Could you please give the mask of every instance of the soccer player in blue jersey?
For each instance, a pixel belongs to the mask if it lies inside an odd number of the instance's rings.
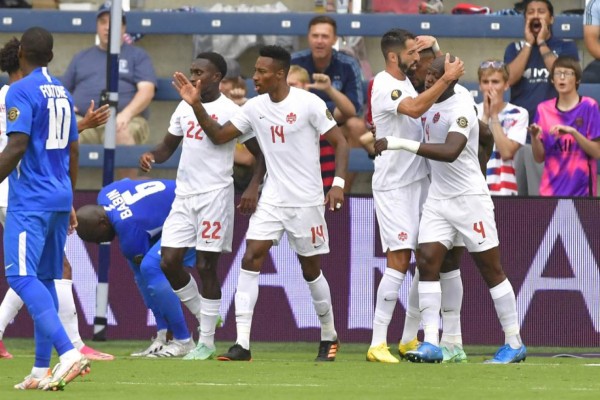
[[[162,227],[171,209],[175,194],[175,182],[171,180],[134,180],[125,179],[111,183],[101,190],[97,199],[97,205],[87,205],[80,208],[77,212],[78,223],[77,232],[83,241],[99,243],[112,241],[117,235],[121,250],[134,274],[135,280],[147,307],[152,310],[156,320],[158,332],[156,339],[146,350],[131,355],[136,356],[163,357],[176,357],[185,355],[195,347],[187,327],[179,299],[173,291],[160,266],[161,252],[160,254]],[[194,266],[196,259],[193,249],[184,254],[183,265]],[[167,342],[167,330],[172,332],[174,340]]]
[[[9,203],[4,234],[5,272],[9,285],[24,301],[34,322],[35,338],[35,362],[30,374],[21,383],[14,385],[16,389],[59,390],[79,375],[89,371],[89,362],[71,343],[60,321],[57,311],[58,301],[53,280],[62,278],[63,256],[67,231],[75,228],[77,221],[72,208],[73,190],[76,180],[78,159],[77,126],[71,96],[58,80],[49,74],[47,66],[53,57],[53,36],[43,28],[35,27],[27,30],[20,39],[19,64],[25,77],[11,86],[6,98],[8,145],[0,155],[0,182],[9,175]],[[57,351],[60,361],[51,373],[49,369],[53,346]]]

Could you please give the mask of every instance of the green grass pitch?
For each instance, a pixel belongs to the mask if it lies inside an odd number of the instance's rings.
[[[470,363],[453,365],[441,364],[429,365],[404,362],[394,365],[365,362],[365,357],[368,345],[342,343],[337,359],[334,363],[317,363],[313,361],[317,351],[317,343],[252,343],[253,362],[184,361],[180,359],[142,359],[130,357],[130,353],[146,347],[150,342],[128,341],[88,342],[93,347],[113,354],[118,358],[111,362],[92,362],[91,374],[75,380],[60,393],[21,392],[11,388],[29,372],[33,361],[33,342],[29,339],[15,339],[5,338],[4,342],[14,356],[12,360],[0,359],[0,399],[37,399],[49,396],[64,399],[108,399],[112,400],[157,399],[177,400],[182,399],[323,399],[332,400],[363,399],[511,399],[600,399],[600,358],[553,358],[540,354],[581,353],[600,353],[599,349],[531,348],[526,363],[507,365],[483,365],[483,360],[491,357],[496,348],[465,346]],[[224,352],[231,343],[218,343],[218,352]]]

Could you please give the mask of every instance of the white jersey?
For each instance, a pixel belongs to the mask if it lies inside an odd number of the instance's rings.
[[[518,195],[515,167],[513,159],[507,160],[503,160],[500,155],[495,144],[494,144],[492,153],[487,165],[486,179],[491,195]],[[529,122],[529,115],[527,110],[523,108],[507,102],[505,106],[498,116],[504,134],[510,139],[522,145],[526,144],[527,134],[527,129]],[[479,103],[477,106],[478,115],[481,119],[483,116],[483,103]]]
[[[172,115],[168,132],[173,135],[183,137],[182,153],[178,168],[176,183],[176,195],[181,197],[205,193],[222,188],[232,184],[233,165],[236,140],[216,146],[205,134],[197,121],[192,108],[187,102],[181,101]],[[211,117],[222,125],[229,121],[231,117],[239,111],[239,106],[225,96],[221,94],[218,99],[212,102],[202,104]],[[254,135],[249,135],[238,140],[245,141]]]
[[[6,133],[7,128],[6,113],[6,95],[10,85],[4,85],[0,90],[0,152],[3,151],[7,144],[8,140]],[[0,207],[7,207],[8,203],[8,176],[5,180],[0,183]]]
[[[260,200],[266,204],[283,207],[303,207],[322,205],[324,199],[319,157],[320,152],[319,137],[337,125],[322,99],[307,91],[291,87],[288,96],[278,103],[272,102],[268,94],[259,95],[251,99],[242,107],[242,111],[231,119],[231,123],[240,131],[244,133],[254,131],[264,156],[268,172]]]
[[[372,116],[376,131],[376,139],[392,136],[423,142],[423,132],[421,120],[397,113],[399,103],[408,97],[414,98],[418,95],[409,79],[402,81],[395,78],[386,71],[382,71],[375,76],[372,89],[371,102]],[[372,190],[390,190],[408,185],[425,177],[428,173],[428,168],[425,159],[415,154],[401,151],[386,151],[374,159],[374,173],[372,179]]]
[[[467,144],[456,160],[452,163],[430,160],[431,176],[431,185],[429,191],[429,197],[436,199],[447,199],[463,195],[484,194],[489,194],[486,182],[479,165],[478,156],[479,127],[472,95],[456,94],[444,101],[433,105],[425,115],[425,142],[430,143],[445,143],[448,133],[455,132],[462,134],[467,138]]]

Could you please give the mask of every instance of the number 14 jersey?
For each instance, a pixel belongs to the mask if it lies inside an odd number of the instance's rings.
[[[323,204],[324,199],[319,157],[320,146],[319,144],[320,136],[332,129],[336,124],[324,101],[317,96],[305,90],[290,87],[290,92],[285,99],[277,103],[272,102],[268,94],[259,95],[251,99],[242,107],[242,111],[231,119],[232,124],[244,134],[253,130],[264,156],[268,172],[260,201],[266,204],[282,207],[309,207]]]

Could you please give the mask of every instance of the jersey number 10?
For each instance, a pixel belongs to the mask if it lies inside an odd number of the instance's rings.
[[[46,150],[60,149],[64,149],[68,143],[71,124],[71,106],[66,98],[48,98],[47,106],[49,115],[48,130],[48,138],[46,142]]]

